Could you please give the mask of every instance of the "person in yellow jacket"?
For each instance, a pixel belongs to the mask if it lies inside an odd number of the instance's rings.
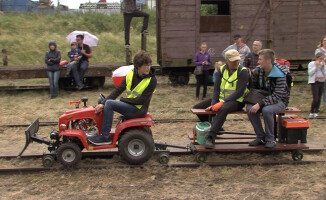
[[[95,112],[99,113],[103,111],[104,113],[101,131],[101,135],[99,136],[89,138],[90,142],[96,145],[102,145],[111,143],[111,139],[109,134],[111,130],[113,118],[113,113],[115,111],[123,115],[127,118],[134,118],[143,117],[146,115],[150,102],[152,95],[154,92],[157,84],[157,80],[154,74],[154,70],[151,66],[152,61],[148,53],[144,51],[139,51],[135,56],[133,60],[134,66],[134,70],[129,71],[126,76],[126,78],[122,81],[118,87],[114,89],[111,94],[104,99],[103,98],[95,108]],[[120,98],[120,101],[115,99],[122,94],[126,89],[126,98]]]
[[[241,58],[237,50],[232,49],[225,52],[226,64],[220,68],[216,74],[216,80],[214,84],[214,90],[211,105],[205,110],[210,110],[217,111],[216,115],[213,119],[210,132],[205,139],[205,148],[214,148],[214,144],[216,135],[218,134],[224,123],[228,114],[229,113],[241,110],[244,106],[243,100],[245,95],[248,90],[249,78],[250,78],[248,69],[239,64]]]

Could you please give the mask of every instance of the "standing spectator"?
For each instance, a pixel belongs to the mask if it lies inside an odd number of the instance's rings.
[[[45,62],[47,65],[46,69],[48,78],[49,79],[50,91],[51,99],[53,99],[57,97],[59,92],[59,85],[58,83],[60,75],[60,65],[61,55],[60,51],[57,51],[57,46],[55,41],[53,40],[52,39],[49,43],[49,50],[45,55]]]
[[[242,37],[238,34],[237,34],[233,36],[235,43],[229,46],[222,52],[222,55],[225,59],[225,54],[228,50],[233,49],[237,50],[239,52],[241,60],[240,59],[240,64],[242,65],[246,56],[251,52],[249,47],[244,43],[243,44]]]
[[[319,108],[320,108],[321,98],[323,93],[325,81],[326,68],[324,58],[325,60],[325,56],[323,52],[318,52],[315,56],[315,61],[310,62],[308,65],[308,70],[309,78],[308,83],[311,84],[312,96],[313,94],[313,99],[309,116],[309,118],[314,118],[318,116]]]
[[[326,60],[326,35],[324,35],[319,44],[317,47],[317,49],[315,51],[315,55],[320,52],[322,52],[323,53],[325,57],[325,62]],[[326,82],[325,80],[324,86],[324,90],[323,94],[324,92],[323,98],[324,108],[326,108]]]
[[[206,97],[207,87],[209,76],[209,69],[211,65],[210,56],[210,54],[206,51],[207,47],[207,45],[204,41],[200,46],[200,51],[197,52],[194,58],[194,65],[197,66],[202,66],[202,74],[198,75],[196,75],[197,84],[196,87],[196,100],[199,100],[200,88],[201,84],[204,87],[203,92],[202,100],[205,100]]]
[[[219,62],[216,62],[214,66],[215,70],[214,69],[212,80],[213,78],[213,83],[215,83],[216,79],[216,73],[220,68],[223,64],[223,62],[221,61],[217,61]]]
[[[274,136],[274,114],[283,111],[286,107],[289,101],[289,91],[287,87],[286,74],[289,72],[287,67],[275,62],[275,55],[273,50],[269,49],[264,49],[259,52],[259,57],[258,62],[260,66],[256,68],[253,75],[252,84],[252,88],[257,89],[268,91],[269,94],[260,102],[254,105],[248,103],[246,110],[250,121],[253,127],[256,134],[256,139],[250,142],[249,146],[265,145],[266,148],[273,148],[276,144]],[[265,132],[263,129],[259,113],[262,113],[265,125]]]
[[[73,76],[78,90],[81,90],[84,86],[83,82],[84,76],[85,73],[88,68],[89,64],[89,60],[92,56],[92,52],[90,47],[88,45],[84,44],[83,43],[84,36],[82,35],[78,35],[77,34],[76,39],[78,46],[78,48],[81,52],[82,53],[82,57],[73,65],[71,67],[72,74]]]
[[[124,17],[124,21],[125,37],[125,42],[126,48],[129,48],[130,42],[130,25],[133,17],[144,17],[143,24],[141,31],[142,34],[146,34],[148,33],[147,28],[148,28],[149,16],[147,13],[137,10],[136,5],[136,0],[124,0],[122,4],[122,8]]]
[[[216,115],[213,120],[211,128],[208,135],[205,138],[205,147],[210,149],[214,148],[215,137],[220,131],[229,113],[241,110],[244,106],[243,99],[244,101],[244,96],[248,90],[247,89],[248,84],[250,78],[246,68],[239,64],[240,56],[237,50],[232,49],[226,52],[226,64],[221,67],[218,71],[216,76],[216,80],[214,84],[214,90],[211,105],[205,110],[210,110],[217,111]]]
[[[258,52],[262,49],[262,45],[263,45],[261,40],[257,39],[253,42],[253,44],[252,48],[253,52],[250,52],[245,58],[243,64],[243,66],[249,69],[250,69],[251,75],[258,64]]]

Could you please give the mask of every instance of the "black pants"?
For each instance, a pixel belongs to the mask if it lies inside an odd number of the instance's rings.
[[[212,99],[211,98],[206,100],[205,100],[193,106],[194,109],[204,109],[212,105],[211,104]],[[197,116],[201,122],[205,122],[209,121],[209,115],[197,115]]]
[[[321,102],[321,98],[323,93],[324,87],[324,82],[319,82],[315,81],[317,82],[311,84],[312,96],[313,94],[313,100],[311,105],[311,109],[310,113],[318,113],[319,111],[320,106]]]
[[[205,98],[206,97],[207,87],[209,76],[209,72],[208,70],[206,71],[203,70],[203,74],[201,75],[196,75],[197,84],[196,85],[196,97],[200,98],[199,97],[200,91],[200,87],[202,84],[204,88],[203,91],[203,98]]]
[[[137,10],[132,13],[124,13],[124,19],[125,37],[125,44],[127,45],[131,44],[129,43],[130,33],[130,25],[133,17],[144,17],[142,30],[140,31],[142,32],[148,28],[149,16],[147,13]]]
[[[235,101],[227,101],[229,102],[225,102],[221,108],[218,111],[212,122],[211,129],[209,133],[209,137],[210,135],[214,139],[222,127],[225,121],[227,116],[229,113],[241,110],[244,106],[244,103],[242,103]]]

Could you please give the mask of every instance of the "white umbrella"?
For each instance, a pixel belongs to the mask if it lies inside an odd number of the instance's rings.
[[[128,66],[122,66],[112,72],[112,78],[115,85],[116,86],[118,86],[125,77],[129,71],[134,69],[134,65],[130,65]]]
[[[84,37],[83,43],[86,44],[91,47],[99,45],[98,44],[98,38],[94,35],[86,31],[77,31],[77,30],[72,32],[65,38],[69,41],[70,45],[72,42],[76,42],[76,36],[79,35],[83,35]]]

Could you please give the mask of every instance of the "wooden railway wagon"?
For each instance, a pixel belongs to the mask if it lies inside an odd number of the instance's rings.
[[[232,35],[240,34],[243,38],[247,45],[251,48],[253,40],[258,39],[263,41],[264,48],[271,48],[275,50],[277,57],[290,60],[292,64],[300,65],[307,62],[312,59],[316,47],[322,36],[326,34],[326,0],[157,0],[157,56],[158,62],[163,68],[163,72],[169,74],[170,80],[174,83],[181,83],[186,84],[189,80],[189,74],[194,68],[193,60],[195,53],[199,48],[200,42],[206,42],[208,46],[212,59],[213,63],[218,59],[222,58],[221,52],[229,45],[234,43]],[[207,13],[208,9],[214,10]]]

